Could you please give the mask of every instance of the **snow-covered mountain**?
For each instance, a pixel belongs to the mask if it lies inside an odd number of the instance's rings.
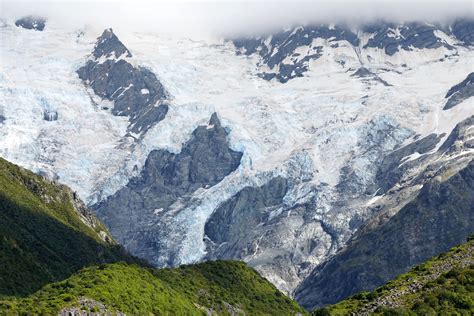
[[[47,21],[43,31],[29,30],[7,22],[0,30],[0,156],[72,187],[97,213],[117,240],[133,253],[159,266],[174,265],[218,258],[232,258],[246,261],[281,289],[290,293],[309,276],[313,276],[331,258],[336,257],[350,240],[378,221],[389,221],[433,179],[444,181],[470,167],[474,156],[473,120],[474,22],[460,19],[447,26],[420,23],[378,23],[352,28],[342,25],[324,25],[300,27],[259,38],[198,41],[155,34],[93,29],[68,30]],[[418,260],[458,243],[474,226],[472,220],[459,234],[432,249],[424,249]],[[307,306],[317,306],[318,302],[308,301]],[[305,293],[312,290],[300,289],[296,293]],[[464,211],[472,213],[472,205]]]

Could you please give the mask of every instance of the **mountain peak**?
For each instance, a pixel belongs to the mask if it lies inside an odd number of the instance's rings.
[[[220,127],[221,125],[220,121],[216,112],[214,112],[211,116],[210,120],[209,121],[209,125],[214,126]]]
[[[132,55],[128,49],[118,38],[114,33],[112,28],[107,28],[97,40],[97,42],[93,52],[94,57],[97,59],[103,56],[107,58],[113,56],[117,58],[125,54],[126,57],[132,57]]]

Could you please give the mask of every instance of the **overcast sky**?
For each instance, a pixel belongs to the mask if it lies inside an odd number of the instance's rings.
[[[461,16],[474,18],[474,0],[436,1],[417,0],[379,1],[342,0],[322,1],[234,1],[230,0],[212,1],[189,0],[185,1],[130,0],[126,1],[108,0],[94,1],[60,0],[46,2],[21,0],[10,1],[0,0],[1,6],[0,16],[11,21],[23,15],[33,14],[45,16],[54,24],[78,28],[88,24],[102,28],[110,27],[135,31],[150,31],[170,33],[176,32],[180,33],[226,35],[238,33],[260,33],[287,27],[291,25],[324,22],[338,22],[343,21],[351,23],[363,22],[376,19],[403,20],[421,20],[433,22],[443,22]]]

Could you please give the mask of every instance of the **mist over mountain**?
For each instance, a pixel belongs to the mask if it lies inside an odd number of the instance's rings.
[[[2,0],[0,18],[13,19],[26,15],[39,15],[49,19],[60,27],[77,28],[89,25],[102,29],[113,27],[117,30],[121,30],[201,37],[225,37],[267,34],[294,26],[324,23],[346,24],[355,26],[369,22],[385,21],[397,23],[401,22],[422,21],[433,23],[448,23],[457,18],[472,18],[474,14],[471,1],[458,0],[454,1],[392,1],[388,0],[380,1],[361,0],[351,1],[233,1],[155,1],[141,0],[132,2],[116,0],[108,0],[89,2],[73,1],[30,1],[26,0],[14,1]]]

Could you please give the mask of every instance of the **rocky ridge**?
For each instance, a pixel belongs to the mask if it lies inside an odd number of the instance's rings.
[[[364,224],[342,250],[324,264],[314,270],[295,291],[296,298],[302,305],[309,309],[334,303],[351,295],[364,290],[371,290],[398,275],[405,272],[411,267],[465,240],[474,231],[472,215],[474,202],[473,179],[474,164],[472,160],[471,128],[474,123],[474,117],[470,117],[458,125],[436,152],[419,157],[418,161],[405,170],[403,175],[377,203],[383,205],[380,212]],[[417,192],[409,193],[415,187],[422,188]],[[439,160],[442,156],[453,157],[447,160]]]
[[[445,97],[447,100],[443,110],[447,110],[453,107],[467,99],[474,96],[474,72],[471,72],[463,81],[456,85],[450,88]]]
[[[142,135],[151,127],[164,119],[168,110],[167,100],[169,95],[154,73],[143,67],[136,67],[127,61],[132,55],[114,33],[112,29],[106,29],[98,39],[91,56],[86,65],[78,69],[77,73],[84,83],[92,89],[96,95],[103,99],[109,100],[113,102],[112,114],[118,116],[128,116],[130,123],[128,129],[129,134],[134,137]]]
[[[206,189],[213,186],[238,168],[242,154],[229,148],[227,134],[215,112],[211,117],[207,126],[200,126],[195,129],[190,139],[183,145],[181,150],[177,155],[164,150],[155,150],[150,153],[139,176],[131,179],[127,186],[93,207],[98,215],[110,229],[112,233],[131,253],[148,260],[157,265],[174,265],[178,263],[174,257],[174,253],[169,250],[164,237],[171,232],[163,218],[173,216],[175,205],[182,205],[190,202],[191,194],[200,189]]]
[[[231,39],[238,53],[249,56],[256,55],[260,57],[257,66],[260,71],[259,76],[266,80],[275,79],[282,83],[298,77],[302,77],[317,60],[333,51],[337,54],[342,49],[352,50],[362,67],[368,67],[374,62],[378,62],[379,57],[378,50],[382,50],[389,58],[400,52],[411,52],[425,49],[430,50],[442,49],[441,59],[456,54],[457,46],[469,46],[473,44],[472,34],[474,30],[474,21],[467,19],[459,19],[448,25],[434,24],[417,22],[397,23],[383,21],[365,24],[355,27],[351,27],[347,25],[310,25],[297,27],[274,34],[263,36]],[[340,66],[345,68],[345,61],[340,59]],[[407,67],[406,62],[399,66]]]

